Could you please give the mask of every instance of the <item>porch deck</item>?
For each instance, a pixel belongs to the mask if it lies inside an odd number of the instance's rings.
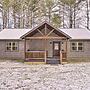
[[[61,64],[61,61],[67,59],[66,58],[66,54],[67,53],[63,52],[59,54],[63,54],[57,57],[48,57],[48,55],[47,51],[29,51],[27,52],[26,53],[26,57],[25,62],[38,62],[43,63],[43,62],[47,64]],[[60,56],[61,56],[61,57],[60,58]],[[62,59],[63,60],[61,60],[61,59]]]
[[[29,51],[24,54],[26,54],[26,58],[25,61],[28,62],[46,62],[46,59],[45,59],[47,56],[47,52],[42,50],[38,51]]]

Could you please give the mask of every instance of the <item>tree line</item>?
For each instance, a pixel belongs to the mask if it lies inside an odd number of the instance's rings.
[[[0,27],[1,29],[8,28],[31,28],[43,21],[47,20],[49,22],[53,24],[54,26],[64,28],[78,28],[82,27],[90,29],[89,28],[90,20],[89,16],[90,18],[90,8],[89,4],[90,6],[89,0],[0,0]]]

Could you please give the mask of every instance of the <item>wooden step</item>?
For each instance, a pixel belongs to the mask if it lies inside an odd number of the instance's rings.
[[[50,64],[60,64],[60,60],[47,60],[47,62],[45,63]]]

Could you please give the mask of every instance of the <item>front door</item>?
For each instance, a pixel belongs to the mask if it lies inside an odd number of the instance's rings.
[[[60,56],[60,51],[61,47],[60,46],[60,42],[53,42],[53,56]]]

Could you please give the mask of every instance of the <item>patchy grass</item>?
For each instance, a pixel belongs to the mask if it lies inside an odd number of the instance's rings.
[[[24,60],[18,59],[14,61],[25,63],[24,62]]]
[[[69,64],[75,64],[86,63],[90,63],[90,62],[84,61],[77,61],[79,62],[75,61],[70,61],[66,63]]]

